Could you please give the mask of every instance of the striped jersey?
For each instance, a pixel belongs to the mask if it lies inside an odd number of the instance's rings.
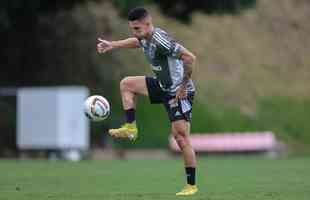
[[[180,58],[180,54],[182,46],[170,37],[166,32],[159,28],[154,28],[152,36],[150,40],[142,39],[139,40],[140,45],[146,57],[149,62],[154,73],[163,91],[166,91],[173,96],[181,84],[184,76],[184,66],[183,62]],[[187,84],[187,92],[194,92],[195,88],[192,80],[189,80]]]

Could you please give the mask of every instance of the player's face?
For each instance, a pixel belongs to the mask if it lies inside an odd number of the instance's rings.
[[[141,39],[146,38],[150,35],[151,29],[151,21],[148,19],[145,19],[141,20],[129,21],[129,26],[131,30],[134,37]]]

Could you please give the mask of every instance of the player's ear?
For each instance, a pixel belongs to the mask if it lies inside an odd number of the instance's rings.
[[[144,21],[144,23],[148,26],[152,25],[152,19],[150,15],[149,15],[145,17],[143,21]]]

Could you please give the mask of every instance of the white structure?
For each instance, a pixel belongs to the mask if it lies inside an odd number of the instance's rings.
[[[73,86],[67,87],[38,87],[20,88],[17,92],[17,147],[23,150],[34,149],[48,149],[64,151],[69,151],[76,150],[83,151],[89,149],[89,123],[83,112],[83,104],[89,93],[88,89],[85,87]]]

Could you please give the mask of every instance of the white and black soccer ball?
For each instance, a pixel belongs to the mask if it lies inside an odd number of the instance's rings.
[[[107,119],[110,114],[110,105],[106,98],[105,98],[102,96],[96,95],[94,95],[89,97],[85,100],[84,107],[84,112],[87,117],[92,121],[101,121]]]

